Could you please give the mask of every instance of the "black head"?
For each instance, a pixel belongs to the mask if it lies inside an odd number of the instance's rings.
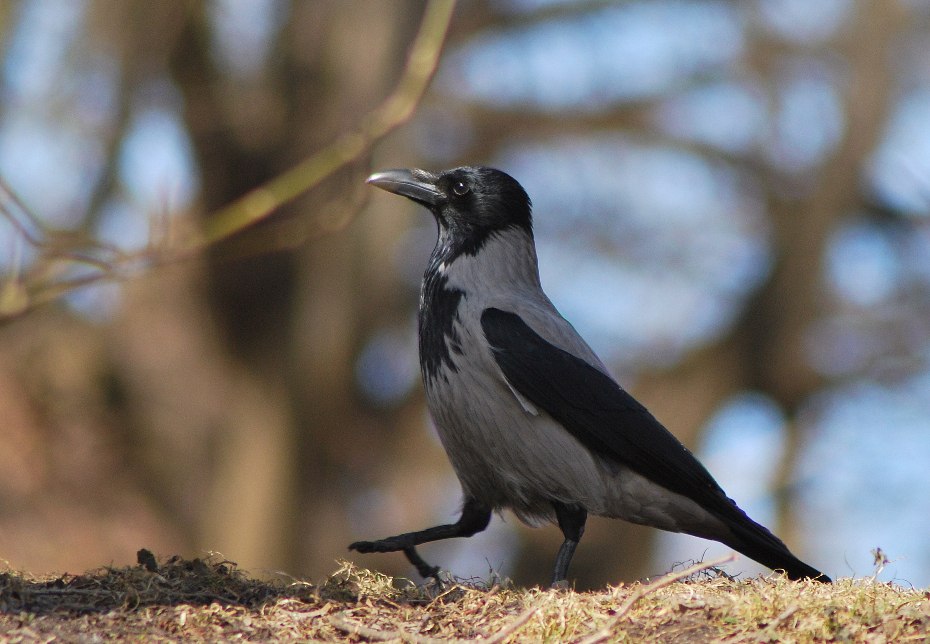
[[[484,167],[462,167],[435,174],[422,170],[390,170],[373,174],[366,182],[390,192],[405,196],[429,209],[437,220],[441,237],[448,236],[464,252],[475,252],[490,235],[512,228],[520,229],[532,236],[531,202],[526,192],[516,180],[500,170]]]

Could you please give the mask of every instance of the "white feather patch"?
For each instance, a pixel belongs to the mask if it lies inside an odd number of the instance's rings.
[[[502,378],[525,412],[533,416],[538,416],[539,414],[538,409],[512,386],[506,378]]]

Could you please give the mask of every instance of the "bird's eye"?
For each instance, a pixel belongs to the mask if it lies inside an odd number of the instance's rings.
[[[458,196],[462,196],[468,193],[470,190],[469,186],[463,181],[456,181],[452,187],[453,192]]]

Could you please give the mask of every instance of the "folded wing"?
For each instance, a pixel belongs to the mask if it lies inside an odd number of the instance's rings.
[[[578,357],[553,345],[533,330],[518,314],[488,307],[482,314],[481,324],[496,361],[508,383],[527,400],[547,413],[593,453],[624,466],[666,489],[691,499],[723,521],[733,534],[723,542],[769,567],[785,569],[792,578],[817,577],[822,573],[796,559],[781,541],[765,528],[751,520],[723,491],[711,475],[689,450],[644,407],[607,375]]]

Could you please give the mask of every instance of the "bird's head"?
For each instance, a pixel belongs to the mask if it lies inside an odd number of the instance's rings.
[[[479,245],[491,234],[513,228],[522,230],[532,236],[531,202],[526,192],[516,180],[500,170],[484,167],[461,167],[433,174],[423,170],[391,170],[375,173],[368,178],[368,183],[390,192],[404,196],[428,208],[436,218],[442,234],[449,234],[460,242]]]

